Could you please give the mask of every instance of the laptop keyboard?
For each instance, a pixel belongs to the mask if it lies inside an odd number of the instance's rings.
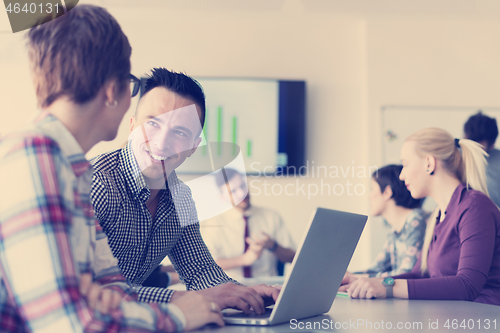
[[[224,317],[239,318],[268,318],[270,315],[273,309],[271,308],[266,308],[264,313],[262,314],[258,314],[253,311],[251,311],[247,314],[243,313],[245,312],[240,311],[233,313],[223,313]]]

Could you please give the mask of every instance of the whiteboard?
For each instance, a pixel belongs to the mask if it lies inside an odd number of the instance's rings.
[[[177,173],[201,173],[205,174],[215,171],[208,167],[210,160],[216,158],[229,161],[241,154],[247,171],[252,170],[260,172],[275,172],[278,159],[279,84],[279,80],[264,79],[201,78],[198,81],[203,88],[206,98],[206,115],[201,144],[194,155],[177,169]],[[215,144],[215,149],[209,149],[207,141]]]
[[[496,107],[489,108],[475,107],[439,107],[417,106],[412,107],[408,106],[384,106],[382,109],[382,119],[383,161],[384,165],[393,163],[400,164],[400,151],[405,140],[408,136],[421,129],[429,127],[438,127],[447,131],[456,138],[464,138],[463,127],[468,118],[479,111],[488,116],[500,120],[500,108]],[[497,148],[500,142],[497,140]]]

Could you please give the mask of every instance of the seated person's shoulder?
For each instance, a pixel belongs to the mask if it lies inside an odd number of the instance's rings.
[[[275,210],[271,208],[258,206],[252,206],[252,214],[259,215],[276,217],[277,218],[281,218],[281,215]]]
[[[89,162],[93,167],[95,173],[104,173],[115,170],[119,166],[120,153],[123,149],[118,149],[113,151],[98,155],[90,159]]]
[[[500,163],[500,150],[496,149],[493,149],[489,151],[488,163],[491,164],[492,162],[495,163]]]
[[[110,202],[119,202],[125,199],[127,192],[122,190],[124,187],[124,178],[119,169],[120,149],[114,151],[98,155],[88,161],[93,167],[91,198],[95,210],[102,222],[105,211],[107,208],[106,204]]]
[[[263,207],[257,206],[259,207],[252,206],[250,214],[255,217],[258,217],[261,222],[262,222],[270,228],[286,228],[285,224],[280,213],[273,209],[267,207]]]
[[[483,207],[487,208],[491,208],[494,206],[496,207],[489,197],[485,194],[479,191],[475,190],[468,190],[463,192],[462,195],[459,205],[467,205],[467,206],[480,204],[485,206]]]
[[[200,227],[204,228],[204,226],[208,227],[212,230],[213,227],[223,227],[227,224],[229,223],[225,217],[224,219],[224,213],[220,214],[202,221],[200,221]]]
[[[498,223],[500,223],[500,210],[487,195],[479,191],[473,190],[467,190],[463,195],[459,204],[459,209],[462,211],[469,211],[473,213],[478,215],[493,214]]]
[[[0,138],[0,157],[5,157],[17,151],[29,149],[34,149],[33,153],[57,154],[60,150],[59,144],[56,140],[40,131],[34,130],[28,130],[11,133]]]
[[[431,214],[432,213],[419,208],[417,208],[412,210],[409,217],[410,222],[414,228],[415,227],[421,224],[425,225],[427,221]]]
[[[190,198],[192,197],[192,193],[191,188],[187,185],[175,175],[176,178],[175,183],[176,181],[175,186],[177,186],[179,190],[179,194],[186,196],[187,196]]]

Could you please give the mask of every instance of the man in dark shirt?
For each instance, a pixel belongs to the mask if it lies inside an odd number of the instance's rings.
[[[498,129],[496,119],[486,116],[480,110],[479,112],[471,116],[464,125],[465,138],[475,141],[482,145],[485,150],[489,155],[486,171],[488,192],[491,199],[497,206],[500,206],[500,151],[494,148],[496,140],[498,136]]]

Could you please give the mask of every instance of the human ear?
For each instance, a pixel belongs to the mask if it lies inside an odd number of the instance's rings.
[[[136,120],[135,116],[131,116],[129,125],[130,133],[132,133],[132,131],[133,131]]]
[[[116,79],[110,79],[104,86],[105,104],[107,107],[114,108],[117,106],[118,102],[118,84]]]
[[[427,157],[426,155],[427,168],[426,173],[430,175],[434,175],[436,167],[436,159],[434,156],[430,155],[428,155]]]
[[[390,185],[387,185],[384,190],[382,194],[385,199],[388,200],[392,198],[393,194],[393,193],[392,189]]]

